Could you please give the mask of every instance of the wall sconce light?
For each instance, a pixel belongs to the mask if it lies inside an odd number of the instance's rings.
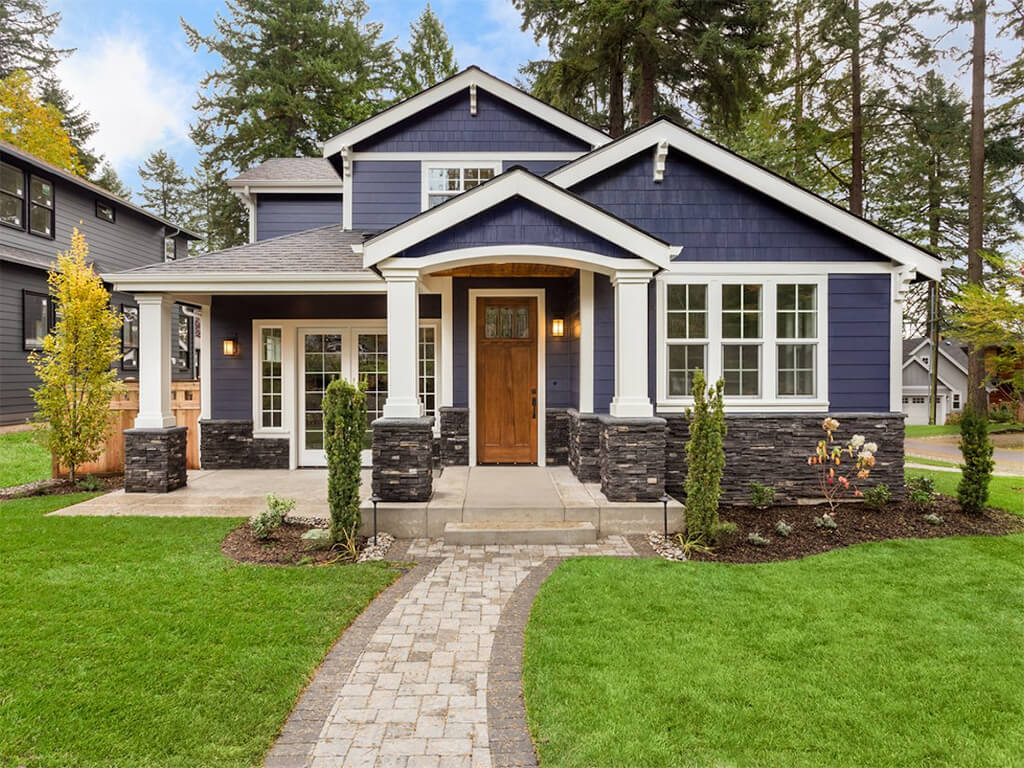
[[[564,319],[560,318],[554,318],[552,321],[551,333],[553,337],[559,338],[564,336],[565,329],[564,324]]]
[[[222,345],[222,352],[224,357],[237,357],[240,353],[240,349],[238,341],[236,337],[223,338]]]

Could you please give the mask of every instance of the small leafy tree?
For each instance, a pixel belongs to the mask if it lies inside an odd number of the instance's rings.
[[[51,295],[60,309],[60,314],[53,332],[44,338],[42,350],[30,354],[29,361],[41,383],[33,392],[36,405],[35,422],[39,439],[58,463],[69,468],[71,482],[76,481],[77,466],[96,459],[100,452],[109,426],[110,403],[119,388],[113,365],[120,357],[118,335],[122,320],[110,305],[109,296],[100,278],[87,262],[89,245],[76,227],[72,234],[70,250],[58,254],[55,267],[47,274]]]
[[[686,496],[685,511],[688,539],[709,542],[714,538],[718,522],[718,509],[721,492],[721,481],[725,465],[723,439],[726,433],[723,403],[723,382],[719,381],[713,388],[708,389],[703,371],[697,370],[694,375],[692,390],[694,401],[693,409],[688,413],[690,437],[686,447],[687,459]]]
[[[962,477],[958,486],[958,500],[963,511],[969,514],[981,514],[985,508],[988,498],[991,474],[994,468],[993,456],[993,447],[988,437],[987,422],[984,418],[979,416],[971,409],[965,409],[961,423],[960,447],[963,457],[963,462],[960,466]]]
[[[814,456],[808,457],[807,463],[815,468],[819,486],[823,497],[830,507],[830,513],[834,513],[843,494],[852,490],[855,497],[862,497],[863,493],[856,487],[855,480],[862,480],[866,480],[876,463],[877,443],[867,442],[864,436],[855,433],[845,446],[836,442],[835,433],[840,427],[839,421],[828,416],[821,424],[827,438],[819,441]],[[854,460],[852,470],[844,470],[842,464],[844,455]],[[856,471],[855,479],[851,480],[849,476],[850,471]]]
[[[360,523],[360,499],[359,494],[362,446],[366,423],[366,396],[359,388],[341,379],[336,379],[329,384],[325,392],[322,405],[325,434],[324,438],[328,464],[328,502],[331,515],[331,537],[337,542],[353,540]]]

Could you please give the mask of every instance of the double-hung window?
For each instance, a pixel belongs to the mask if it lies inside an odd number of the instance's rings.
[[[50,238],[54,238],[54,189],[52,183],[33,174],[30,178],[29,193],[29,227],[32,234]]]
[[[816,371],[818,328],[818,307],[817,284],[781,283],[777,285],[776,306],[777,368],[777,396],[782,397],[814,397],[816,393]]]
[[[7,163],[0,162],[0,223],[20,229],[24,229],[24,205],[25,201],[24,174],[20,168]]]
[[[40,350],[43,346],[43,340],[52,330],[56,323],[56,314],[52,298],[47,294],[28,291],[23,291],[23,349],[28,350]]]
[[[122,304],[122,338],[121,342],[122,350],[121,366],[123,370],[138,370],[139,360],[139,311],[137,307]]]
[[[726,284],[721,286],[722,374],[724,381],[724,395],[729,396],[758,397],[761,393],[761,366],[763,334],[762,307],[763,290],[761,284]]]
[[[282,346],[282,327],[262,327],[260,331],[260,428],[282,428],[283,398]]]
[[[482,162],[440,163],[423,164],[423,210],[434,207],[459,194],[482,184],[500,173],[500,163]]]
[[[666,325],[667,353],[667,386],[669,397],[688,396],[692,393],[693,375],[698,369],[707,370],[708,321],[707,284],[675,284],[667,286],[666,303],[667,310]]]

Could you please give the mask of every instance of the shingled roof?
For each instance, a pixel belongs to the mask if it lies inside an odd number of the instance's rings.
[[[323,182],[327,184],[341,184],[341,179],[328,160],[322,157],[270,158],[260,165],[249,169],[228,181],[230,186],[238,186],[246,183],[263,182]]]

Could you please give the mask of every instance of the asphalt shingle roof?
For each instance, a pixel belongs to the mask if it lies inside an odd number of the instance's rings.
[[[968,357],[963,345],[957,340],[948,338],[940,339],[939,346],[943,353],[952,360],[965,368],[967,367]],[[905,360],[925,339],[921,337],[908,339],[903,339],[903,356]]]
[[[300,158],[270,158],[260,165],[247,170],[230,180],[234,182],[276,181],[331,182],[340,184],[342,180],[327,159],[320,157],[304,157]]]
[[[130,271],[131,274],[153,274],[186,275],[209,273],[356,273],[375,274],[362,266],[362,256],[353,252],[352,245],[362,243],[364,239],[363,233],[344,230],[341,223],[264,240],[216,252],[198,255],[175,261],[141,267]]]

